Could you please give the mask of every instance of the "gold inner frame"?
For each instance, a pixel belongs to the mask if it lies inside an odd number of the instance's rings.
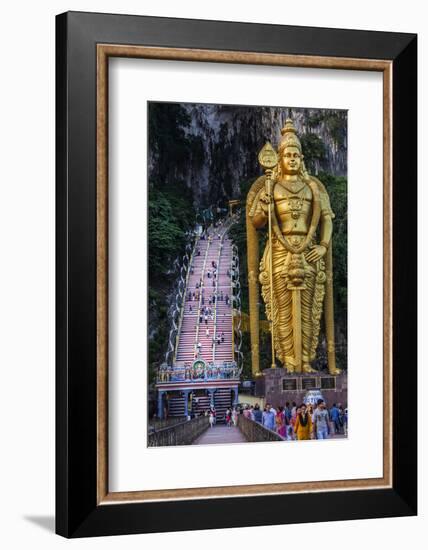
[[[388,488],[392,485],[392,284],[392,61],[295,55],[156,47],[98,44],[97,51],[97,368],[97,505],[105,505],[110,503],[231,497],[288,493]],[[383,73],[383,226],[384,232],[383,293],[383,476],[379,478],[309,482],[280,483],[233,486],[118,492],[109,492],[108,487],[108,61],[110,57],[123,57],[170,60],[229,63],[297,67],[377,71]]]

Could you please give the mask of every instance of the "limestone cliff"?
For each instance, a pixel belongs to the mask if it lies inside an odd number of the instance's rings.
[[[288,116],[293,119],[302,144],[308,170],[315,175],[322,170],[336,176],[347,175],[347,111],[269,107],[258,107],[200,104],[166,104],[152,103],[149,110],[152,120],[149,154],[149,179],[166,186],[175,184],[179,180],[192,192],[195,207],[206,206],[230,198],[240,198],[240,183],[256,178],[261,173],[257,161],[257,153],[268,139],[275,147],[280,139],[280,131]],[[169,148],[179,157],[173,169],[166,170],[170,153]],[[160,108],[163,114],[159,118]]]

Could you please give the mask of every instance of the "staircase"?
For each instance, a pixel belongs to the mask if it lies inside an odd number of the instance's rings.
[[[194,413],[198,415],[204,414],[206,411],[210,409],[210,396],[208,395],[204,395],[202,396],[197,396],[192,398],[192,413]]]
[[[183,416],[184,418],[185,408],[184,397],[170,397],[168,401],[168,415],[172,417]]]
[[[212,226],[200,237],[195,246],[187,273],[185,299],[181,309],[172,365],[162,366],[158,380],[158,387],[168,398],[168,417],[182,417],[185,412],[185,400],[183,393],[192,395],[192,403],[188,410],[188,414],[200,416],[210,409],[210,391],[214,390],[214,403],[218,423],[224,422],[225,412],[232,404],[232,387],[235,391],[239,384],[239,376],[233,350],[233,312],[232,305],[233,291],[231,273],[233,252],[232,243],[228,236],[229,227],[237,220],[233,217],[229,217],[216,227]],[[162,419],[162,402],[161,397],[158,401],[158,414]],[[193,364],[198,359],[204,361],[205,365]]]
[[[231,388],[226,388],[222,389],[217,389],[214,395],[214,401],[216,412],[216,417],[218,422],[222,422],[224,421],[226,409],[231,407],[232,403],[231,392]]]
[[[232,308],[230,299],[232,295],[230,272],[232,253],[232,243],[227,237],[228,224],[226,222],[222,228],[211,227],[203,238],[199,240],[193,255],[185,296],[185,300],[176,350],[175,365],[179,367],[191,363],[198,358],[203,360],[207,363],[229,362],[233,360],[232,343]],[[226,296],[230,300],[226,304]]]
[[[217,422],[224,422],[226,409],[232,407],[232,394],[230,388],[219,388],[215,390],[214,399],[214,404],[216,411],[216,416]],[[192,413],[199,415],[203,414],[210,409],[210,397],[208,393],[205,395],[200,395],[192,398]]]

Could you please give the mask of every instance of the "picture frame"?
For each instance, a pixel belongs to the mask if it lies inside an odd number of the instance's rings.
[[[412,34],[269,25],[73,12],[58,15],[56,21],[56,328],[56,533],[66,537],[78,537],[311,522],[415,515],[417,511],[417,414],[409,423],[408,404],[417,411],[416,279],[417,36]],[[163,491],[147,495],[137,490],[119,495],[108,491],[108,217],[108,60],[112,57],[141,57],[155,59],[351,70],[377,71],[383,73],[383,201],[384,254],[383,395],[384,400],[383,439],[384,477],[374,480],[337,480],[333,482],[287,484],[290,486],[229,487]]]

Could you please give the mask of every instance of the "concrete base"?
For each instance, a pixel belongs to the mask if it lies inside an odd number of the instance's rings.
[[[345,373],[335,376],[319,372],[308,374],[288,374],[284,368],[278,368],[274,369],[265,369],[263,372],[265,395],[266,401],[274,406],[284,405],[286,401],[299,403],[303,403],[308,390],[320,390],[323,397],[328,407],[331,407],[335,403],[347,408],[347,374]]]

